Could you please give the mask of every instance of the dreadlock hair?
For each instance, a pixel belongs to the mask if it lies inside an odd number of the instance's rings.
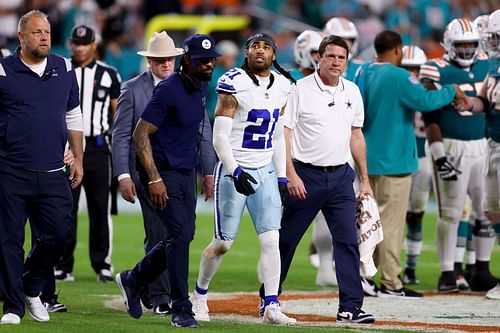
[[[281,67],[277,61],[278,60],[274,60],[272,63],[274,67],[275,67],[277,71],[288,79],[293,83],[296,84],[296,80],[291,76],[290,72]],[[256,77],[254,73],[252,73],[250,67],[249,67],[247,58],[245,58],[244,62],[241,67],[251,79],[255,85],[259,86],[259,82]]]
[[[177,73],[187,73],[188,71],[188,63],[184,54],[180,59],[179,64],[177,69]]]

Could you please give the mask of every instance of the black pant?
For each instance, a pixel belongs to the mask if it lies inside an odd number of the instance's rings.
[[[74,264],[74,252],[77,240],[77,223],[78,203],[81,191],[81,186],[84,186],[86,195],[89,218],[89,250],[92,267],[97,274],[102,269],[111,269],[111,245],[112,223],[109,204],[110,196],[111,165],[110,160],[110,152],[107,143],[103,141],[96,143],[95,137],[86,137],[86,145],[83,162],[84,176],[81,185],[73,191],[74,204],[72,214],[73,218],[73,222],[63,255],[61,261],[56,267],[57,270],[61,270],[67,272],[72,272]]]
[[[47,173],[26,171],[3,165],[0,169],[0,291],[4,296],[3,313],[13,313],[22,317],[25,312],[24,295],[34,297],[38,295],[47,276],[53,273],[53,268],[60,256],[64,247],[64,242],[67,236],[71,218],[70,212],[73,204],[67,174],[61,171]],[[28,217],[36,235],[33,241],[33,246],[24,263],[23,247],[25,231],[25,222]]]
[[[188,289],[189,247],[194,235],[195,225],[195,208],[196,204],[195,185],[195,171],[183,172],[174,170],[164,171],[160,170],[160,175],[167,185],[168,200],[166,208],[158,211],[166,228],[166,238],[155,245],[135,267],[133,271],[137,282],[141,287],[149,284],[168,268],[168,275],[170,283],[173,313],[190,310],[192,305],[189,300]]]

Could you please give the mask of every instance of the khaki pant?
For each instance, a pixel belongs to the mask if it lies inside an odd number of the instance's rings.
[[[383,228],[384,240],[378,244],[374,254],[374,259],[375,265],[381,269],[381,283],[391,290],[396,290],[403,287],[402,283],[399,277],[401,270],[400,255],[404,234],[404,229],[411,184],[411,175],[405,176],[369,176],[370,183],[379,208],[381,222]]]

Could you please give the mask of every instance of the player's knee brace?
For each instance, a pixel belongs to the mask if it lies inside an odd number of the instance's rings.
[[[259,241],[262,249],[270,249],[279,248],[279,231],[277,230],[271,230],[263,233],[258,236]]]
[[[490,238],[495,236],[495,232],[490,221],[486,220],[481,220],[477,219],[476,218],[475,223],[473,230],[473,234],[477,237]]]

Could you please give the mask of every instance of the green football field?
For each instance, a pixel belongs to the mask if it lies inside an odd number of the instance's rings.
[[[181,329],[170,327],[170,317],[158,317],[147,311],[139,321],[132,318],[124,311],[105,306],[105,302],[119,297],[119,291],[115,283],[102,284],[96,282],[96,277],[90,266],[88,255],[88,221],[86,215],[80,214],[78,242],[76,253],[75,282],[71,283],[66,282],[58,283],[57,288],[60,293],[59,298],[61,302],[68,306],[70,312],[51,314],[50,323],[37,323],[26,314],[20,326],[0,325],[0,332],[52,333],[83,332],[87,333],[98,332],[131,332],[135,333],[150,332],[164,332]],[[222,266],[211,285],[211,292],[235,292],[239,291],[256,292],[259,285],[257,280],[256,269],[259,252],[258,241],[248,216],[242,222],[240,234],[233,247],[224,259]],[[143,227],[140,215],[136,213],[124,213],[113,217],[114,229],[113,254],[112,258],[115,269],[115,273],[133,266],[143,255]],[[366,327],[343,328],[308,326],[282,327],[259,324],[250,324],[218,320],[213,320],[208,323],[202,323],[197,332],[321,332],[366,331]],[[424,229],[424,247],[417,271],[421,283],[417,290],[435,290],[439,269],[434,243],[435,225],[435,214],[426,214]],[[310,239],[310,230],[301,242],[283,290],[317,291],[321,290],[326,292],[333,289],[317,287],[314,282],[316,271],[309,265],[307,249]],[[190,277],[189,286],[192,291],[197,274],[200,254],[212,237],[212,214],[198,214],[196,233],[190,252]],[[496,244],[492,260],[492,270],[496,276],[500,276],[500,247]]]

